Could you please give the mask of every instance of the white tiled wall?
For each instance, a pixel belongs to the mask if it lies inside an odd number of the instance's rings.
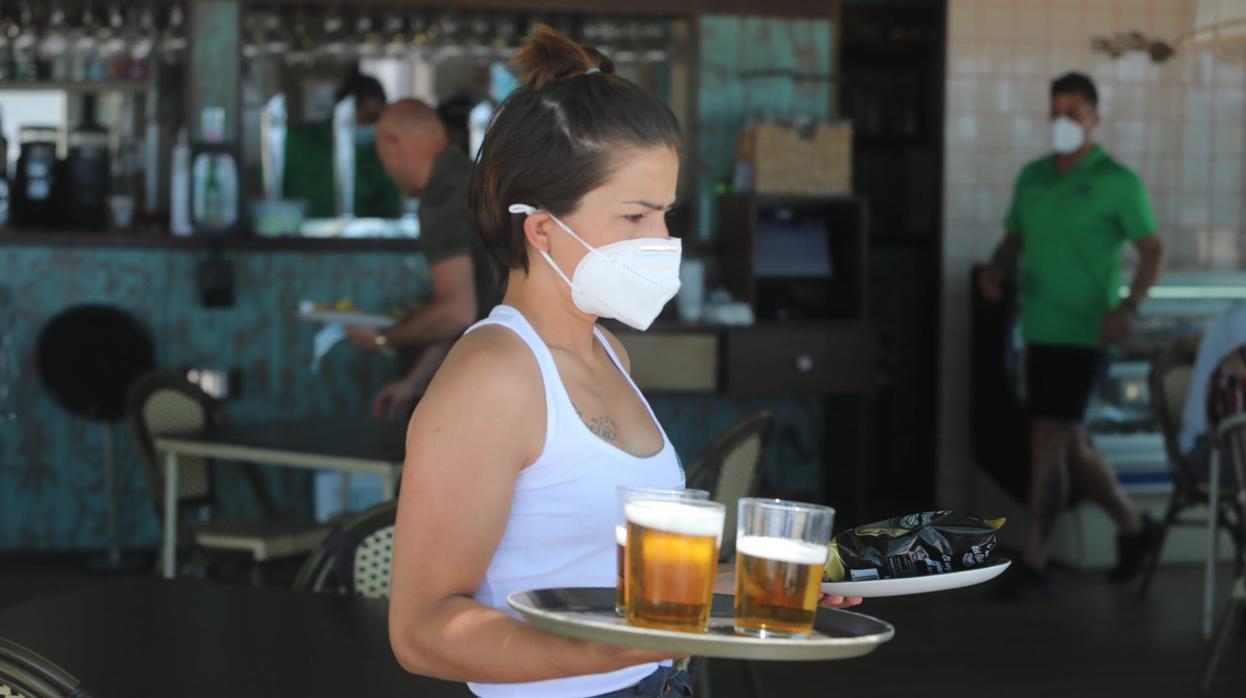
[[[945,197],[943,319],[940,430],[940,495],[946,506],[976,508],[992,503],[991,488],[970,464],[968,405],[969,358],[968,273],[973,264],[986,260],[1002,234],[1001,225],[1015,176],[1022,164],[1044,153],[1048,139],[1048,92],[1051,79],[1072,69],[1089,74],[1097,82],[1103,123],[1096,137],[1113,155],[1135,169],[1146,183],[1168,253],[1169,269],[1236,269],[1246,265],[1246,224],[1242,224],[1246,190],[1246,60],[1241,56],[1226,58],[1207,51],[1184,50],[1164,64],[1153,64],[1145,54],[1129,54],[1117,59],[1089,50],[1091,37],[1133,30],[1171,40],[1194,27],[1195,0],[949,0]]]

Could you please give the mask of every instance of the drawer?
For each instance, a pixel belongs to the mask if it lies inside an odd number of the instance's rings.
[[[729,331],[726,340],[726,389],[732,395],[738,397],[772,397],[795,394],[855,394],[869,392],[872,386],[874,369],[874,339],[870,327],[860,322],[811,326],[743,328]]]
[[[642,390],[657,392],[716,392],[719,388],[719,337],[714,332],[615,332],[626,348],[631,360],[632,378]]]

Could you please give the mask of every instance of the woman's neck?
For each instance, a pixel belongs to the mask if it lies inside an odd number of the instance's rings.
[[[532,254],[527,274],[521,269],[511,270],[503,303],[519,310],[548,346],[568,350],[588,360],[595,357],[593,328],[597,317],[584,314],[575,306],[565,282],[554,273],[545,260]]]

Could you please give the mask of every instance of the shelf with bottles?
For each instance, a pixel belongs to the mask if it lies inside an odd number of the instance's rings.
[[[81,86],[105,83],[146,81],[155,63],[180,64],[184,59],[189,45],[186,12],[181,2],[97,2],[85,0],[7,0],[0,3],[0,85],[53,83],[55,89],[95,89]]]
[[[152,87],[148,80],[106,80],[91,82],[63,81],[0,81],[0,92],[9,91],[57,91],[71,93],[96,93],[107,92],[130,93],[140,93],[148,91]]]

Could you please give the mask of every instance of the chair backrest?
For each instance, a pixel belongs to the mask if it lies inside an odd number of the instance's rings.
[[[126,402],[126,420],[140,456],[152,501],[158,517],[163,513],[162,500],[164,488],[163,468],[154,446],[154,438],[160,435],[196,432],[223,422],[223,413],[214,399],[180,373],[158,369],[141,377],[130,387]],[[208,503],[214,498],[209,460],[200,457],[178,456],[178,488],[179,504]]]
[[[0,639],[0,696],[21,696],[25,698],[89,698],[89,693],[79,686],[79,682],[74,676],[44,657],[23,646],[8,640]]]
[[[733,559],[736,529],[737,505],[738,499],[755,495],[761,476],[761,464],[773,430],[774,420],[769,412],[762,411],[749,415],[735,424],[720,436],[687,468],[686,487],[710,491],[711,499],[726,505],[726,520],[719,558],[725,560]]]
[[[1199,342],[1198,338],[1182,338],[1172,343],[1153,359],[1149,379],[1152,409],[1163,436],[1167,455],[1173,469],[1174,479],[1179,486],[1192,481],[1179,445],[1179,438],[1182,422],[1182,415],[1191,381]]]
[[[294,589],[321,593],[350,594],[371,598],[388,598],[389,592],[397,501],[388,501],[374,506],[351,518],[327,537],[317,549],[313,551],[298,573],[294,585]]]

